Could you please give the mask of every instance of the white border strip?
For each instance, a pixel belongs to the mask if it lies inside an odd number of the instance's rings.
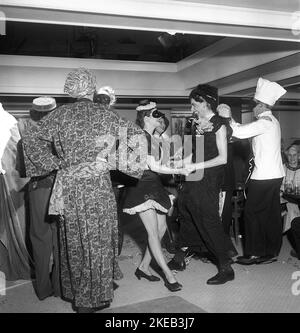
[[[163,0],[87,0],[83,1],[79,0],[53,0],[49,1],[35,0],[1,0],[2,5],[18,7],[41,8],[52,10],[111,15],[121,15],[131,17],[155,18],[173,20],[200,22],[207,22],[219,24],[241,25],[246,26],[266,27],[286,29],[291,29],[293,23],[292,18],[293,13],[287,12],[250,8],[215,5],[179,1]]]

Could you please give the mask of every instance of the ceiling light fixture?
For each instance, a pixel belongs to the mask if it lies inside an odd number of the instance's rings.
[[[158,37],[158,40],[164,48],[168,48],[172,47],[175,41],[175,35],[176,34],[172,35],[167,32],[164,32],[163,34]]]

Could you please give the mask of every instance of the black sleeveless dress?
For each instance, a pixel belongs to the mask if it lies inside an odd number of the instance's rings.
[[[167,213],[172,205],[172,201],[175,197],[168,192],[164,187],[159,176],[159,174],[150,170],[145,170],[141,178],[135,186],[128,188],[127,196],[124,201],[123,207],[123,211],[128,214],[133,215],[140,212],[143,212],[149,209],[154,209],[163,213]],[[145,131],[146,136],[148,144],[148,154],[154,156],[157,161],[161,155],[161,150],[158,143],[155,138]]]

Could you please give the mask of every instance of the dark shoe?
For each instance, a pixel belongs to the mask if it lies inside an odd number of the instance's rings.
[[[267,264],[277,261],[277,257],[275,256],[269,255],[265,255],[267,256],[262,256],[258,258],[257,257],[256,264]]]
[[[298,258],[296,259],[300,260],[300,255],[299,257],[297,253],[293,248],[290,252],[290,255],[293,257]]]
[[[135,275],[138,279],[139,281],[142,277],[148,280],[149,281],[153,282],[160,281],[160,280],[161,279],[156,276],[152,275],[148,275],[138,268],[137,268],[135,272]]]
[[[217,274],[208,280],[207,279],[207,284],[210,285],[218,285],[223,284],[229,281],[234,280],[235,275],[233,270],[230,266],[226,266],[228,267],[221,268]]]
[[[240,256],[236,259],[235,263],[243,265],[250,265],[257,264],[257,262],[259,258],[260,257],[254,256]]]
[[[170,269],[170,270],[183,271],[186,269],[186,264],[185,259],[188,255],[189,253],[188,251],[178,250],[175,255],[169,263],[167,264]]]
[[[174,258],[167,264],[170,270],[183,271],[186,269],[186,265],[184,260],[182,261],[176,261]]]
[[[165,283],[164,283],[167,289],[172,292],[180,291],[182,289],[182,285],[181,284],[177,282],[171,283],[166,279],[165,278]]]
[[[167,243],[165,247],[167,251],[171,254],[175,254],[177,250],[175,245],[173,241],[172,243]]]

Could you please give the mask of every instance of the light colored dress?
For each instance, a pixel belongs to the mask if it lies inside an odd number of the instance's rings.
[[[283,232],[285,232],[290,229],[292,220],[296,217],[300,216],[300,212],[299,207],[297,204],[289,202],[281,197],[281,203],[286,203],[287,211],[285,215],[284,216],[284,223]],[[300,167],[296,168],[289,168],[289,167],[285,165],[284,167],[286,176],[284,177],[283,182],[281,187],[281,191],[285,191],[285,184],[289,183],[290,184],[292,185],[292,188],[295,188],[295,184],[299,184],[297,185],[300,186]]]
[[[16,119],[2,108],[0,103],[0,197],[0,271],[4,272],[6,280],[30,279],[30,263],[32,262],[25,243],[26,227],[25,201],[24,198],[25,193],[24,188],[30,178],[21,178],[20,171],[21,169],[19,144],[21,138]]]

